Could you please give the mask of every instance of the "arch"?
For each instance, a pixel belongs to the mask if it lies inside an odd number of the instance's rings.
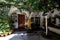
[[[12,13],[14,13],[21,14],[20,10],[16,7],[15,6],[11,6],[10,10],[8,14],[10,17]]]

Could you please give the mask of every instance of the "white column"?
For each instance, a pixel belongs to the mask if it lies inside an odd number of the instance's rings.
[[[56,18],[56,25],[59,25],[59,20],[60,19]]]
[[[40,27],[43,27],[43,18],[44,20],[43,16],[43,12],[39,12],[40,18]]]
[[[48,30],[47,21],[47,16],[45,16],[45,20],[46,32],[46,36],[48,34]]]
[[[17,29],[18,27],[18,13],[17,15]]]

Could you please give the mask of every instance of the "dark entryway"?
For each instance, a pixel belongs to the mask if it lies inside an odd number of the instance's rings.
[[[25,15],[19,14],[18,15],[18,29],[20,30],[24,30],[25,28],[24,23],[25,25]]]

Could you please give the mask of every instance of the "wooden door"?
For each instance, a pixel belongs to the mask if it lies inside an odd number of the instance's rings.
[[[24,28],[25,20],[25,15],[18,14],[18,28]]]

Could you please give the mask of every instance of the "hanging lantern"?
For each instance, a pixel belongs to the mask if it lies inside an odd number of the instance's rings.
[[[49,4],[46,6],[50,7],[52,5]]]
[[[32,6],[32,3],[29,3],[29,7]]]
[[[51,2],[47,4],[48,7],[52,7],[53,5]]]

